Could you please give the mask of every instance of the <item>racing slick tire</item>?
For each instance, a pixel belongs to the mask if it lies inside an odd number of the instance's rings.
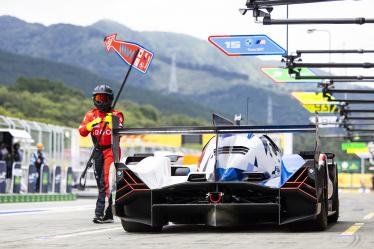
[[[335,170],[334,187],[334,192],[332,198],[332,210],[336,212],[332,215],[328,217],[328,222],[332,223],[336,223],[338,221],[339,215],[339,198],[338,181],[338,171],[336,166]]]
[[[310,224],[312,229],[316,231],[323,231],[327,228],[328,222],[328,207],[327,190],[326,181],[325,183],[326,189],[322,192],[321,205],[321,210],[319,214],[317,216],[315,220],[313,220]]]
[[[161,232],[163,227],[162,226],[158,226],[154,227],[141,223],[135,222],[126,221],[125,219],[121,219],[121,223],[123,227],[126,232]]]

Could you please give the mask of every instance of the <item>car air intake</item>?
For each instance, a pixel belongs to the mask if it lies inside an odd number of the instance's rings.
[[[147,157],[154,156],[154,154],[148,153],[150,154],[143,153],[145,154],[134,154],[134,156],[131,156],[127,157],[126,161],[125,162],[126,165],[132,164],[132,165],[136,164]]]
[[[261,181],[269,179],[270,177],[269,173],[255,172],[243,172],[242,174],[246,176],[243,179],[243,181]]]
[[[249,150],[249,148],[242,146],[223,146],[218,148],[218,154],[240,154],[245,155]],[[216,154],[216,148],[214,151],[214,154]]]
[[[188,180],[190,182],[203,182],[207,181],[206,176],[206,174],[204,173],[193,173],[189,175]]]

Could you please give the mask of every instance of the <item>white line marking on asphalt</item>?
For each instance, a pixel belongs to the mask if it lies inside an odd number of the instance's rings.
[[[117,227],[113,228],[105,228],[92,230],[88,231],[76,232],[66,234],[47,236],[41,237],[36,240],[56,239],[68,238],[73,237],[85,235],[89,235],[97,233],[109,232],[110,231],[121,230],[124,228],[120,227]]]
[[[356,223],[350,227],[340,235],[344,236],[351,236],[355,234],[364,224],[365,223]]]
[[[362,219],[369,220],[374,217],[374,212],[368,214]]]
[[[92,210],[95,206],[93,205],[86,205],[84,206],[73,206],[53,207],[44,208],[26,209],[5,210],[0,211],[0,217],[9,216],[28,215],[28,216],[33,215],[37,215],[55,213],[75,212],[80,211]]]
[[[45,211],[46,210],[35,209],[33,210],[14,210],[4,211],[0,211],[0,215],[13,215],[17,214],[36,213]]]

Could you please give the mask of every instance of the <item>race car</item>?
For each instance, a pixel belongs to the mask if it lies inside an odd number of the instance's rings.
[[[318,132],[318,126],[234,126],[230,125],[206,127],[175,127],[146,129],[138,128],[117,128],[115,119],[112,133],[114,153],[120,150],[118,137],[124,135],[147,134],[214,134],[213,138],[207,143],[201,154],[200,162],[195,171],[174,162],[172,157],[149,154],[134,155],[126,158],[123,162],[116,161],[116,182],[114,210],[116,216],[120,217],[124,230],[131,232],[157,232],[170,223],[179,224],[203,224],[211,226],[238,226],[261,223],[268,224],[288,225],[293,229],[303,229],[325,230],[329,221],[336,222],[339,216],[339,207],[337,169],[333,153],[320,153],[318,135],[315,150],[288,155],[282,155],[282,151],[267,134],[289,132]]]

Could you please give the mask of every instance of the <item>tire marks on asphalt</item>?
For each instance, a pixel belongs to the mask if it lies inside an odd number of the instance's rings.
[[[363,227],[365,224],[366,223],[358,222],[351,226],[342,233],[340,234],[343,236],[351,236],[358,232],[362,226]],[[363,220],[367,220],[365,221],[371,220],[374,216],[374,212],[370,212],[372,213],[369,213],[363,217]]]

